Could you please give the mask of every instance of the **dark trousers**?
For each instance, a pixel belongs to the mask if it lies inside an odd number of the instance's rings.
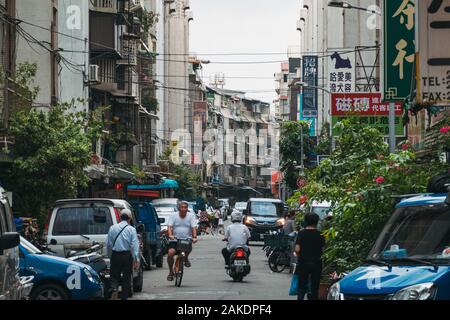
[[[228,265],[230,264],[230,259],[231,253],[227,248],[223,248],[222,253],[223,256],[225,261],[225,264]],[[246,251],[248,255],[249,258],[251,253],[250,248],[246,248]]]
[[[131,282],[133,266],[133,259],[130,251],[120,252],[114,252],[113,250],[111,258],[111,289],[117,290],[120,283],[122,286],[122,300],[126,300],[130,296],[131,292]]]
[[[322,272],[322,262],[300,262],[297,267],[297,274],[299,275],[298,296],[298,300],[304,300],[305,295],[308,291],[308,284],[310,284],[311,293],[308,297],[309,300],[318,300],[319,292],[320,281]]]

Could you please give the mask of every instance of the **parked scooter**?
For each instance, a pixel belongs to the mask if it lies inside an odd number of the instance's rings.
[[[249,261],[249,257],[245,247],[243,246],[238,246],[234,248],[230,256],[230,264],[227,270],[227,274],[232,278],[234,282],[242,282],[244,277],[248,275],[251,271],[251,267]]]

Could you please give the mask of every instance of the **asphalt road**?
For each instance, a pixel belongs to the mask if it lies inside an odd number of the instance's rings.
[[[223,257],[221,251],[225,244],[220,236],[202,236],[194,247],[190,260],[192,264],[192,268],[186,268],[181,288],[175,287],[174,283],[166,280],[168,273],[166,257],[162,269],[153,269],[144,273],[144,288],[142,292],[134,295],[133,299],[146,300],[161,300],[165,299],[184,300],[291,300],[296,298],[288,295],[291,277],[287,270],[280,274],[274,273],[269,269],[266,256],[262,248],[262,243],[251,243],[251,249],[252,253],[250,257],[251,272],[242,283],[236,283],[225,273]]]

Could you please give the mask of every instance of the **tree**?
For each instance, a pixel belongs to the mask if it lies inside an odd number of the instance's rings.
[[[303,129],[304,155],[304,162],[306,167],[308,164],[307,156],[312,148],[313,144],[312,140],[309,136],[309,125],[304,121],[299,121],[295,122],[287,122],[283,124],[281,132],[280,147],[282,170],[284,174],[287,185],[293,190],[297,189],[296,182],[299,170],[295,168],[296,165],[300,165],[301,159],[301,145],[302,127]]]
[[[324,160],[317,168],[309,172],[307,186],[294,194],[289,203],[293,204],[298,202],[299,198],[307,196],[310,205],[313,200],[332,202],[333,221],[324,232],[327,239],[327,247],[325,253],[325,261],[328,266],[334,265],[339,272],[351,270],[360,264],[367,255],[387,220],[393,212],[396,202],[392,195],[412,194],[425,192],[428,181],[434,175],[442,171],[444,165],[436,159],[425,164],[419,161],[409,143],[405,142],[396,153],[390,155],[388,146],[383,140],[383,135],[376,129],[362,125],[355,119],[351,118],[340,124],[341,135],[337,140],[337,147],[328,159]]]
[[[37,64],[23,63],[18,65],[14,75],[8,79],[8,86],[12,91],[8,98],[10,113],[10,123],[7,134],[13,137],[14,144],[12,148],[13,161],[11,169],[5,179],[7,188],[15,193],[14,210],[22,215],[38,218],[41,223],[55,200],[62,198],[75,197],[79,188],[86,186],[88,178],[84,170],[90,162],[92,151],[92,142],[100,138],[103,126],[102,117],[105,108],[100,108],[95,112],[75,112],[75,106],[82,100],[76,100],[50,107],[45,112],[36,110],[32,105],[39,92],[39,87],[34,86],[37,69]]]

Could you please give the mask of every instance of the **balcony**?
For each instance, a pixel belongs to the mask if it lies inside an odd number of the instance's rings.
[[[90,10],[98,12],[106,13],[117,14],[118,10],[117,4],[117,0],[91,0],[90,3]]]

